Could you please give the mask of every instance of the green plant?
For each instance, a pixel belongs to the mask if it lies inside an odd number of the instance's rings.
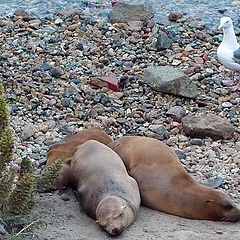
[[[0,180],[0,209],[2,209],[6,204],[12,192],[13,186],[14,177],[14,173],[13,171],[9,171],[7,172],[1,173]]]
[[[7,107],[7,105],[3,97],[2,98],[3,91],[3,87],[1,83],[0,84],[0,173],[3,171],[7,163],[9,163],[11,160],[14,148],[13,140],[11,134],[9,126],[9,117]]]
[[[30,159],[28,157],[24,157],[24,159],[23,157],[20,165],[20,177],[24,176],[24,174],[28,173],[32,173],[32,165]]]
[[[4,210],[5,214],[10,215],[19,215],[23,214],[27,212],[32,208],[34,204],[33,191],[34,182],[34,178],[33,174],[29,173],[27,173],[22,177],[21,177],[17,183],[17,184],[10,197],[9,198],[8,205]]]
[[[47,167],[40,177],[37,181],[37,191],[39,192],[43,192],[48,191],[50,186],[53,182],[54,180],[58,175],[59,170],[62,168],[62,160],[59,160],[55,162]]]

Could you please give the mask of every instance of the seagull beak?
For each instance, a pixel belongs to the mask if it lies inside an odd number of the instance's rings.
[[[218,28],[218,30],[221,30],[223,27],[221,24]]]

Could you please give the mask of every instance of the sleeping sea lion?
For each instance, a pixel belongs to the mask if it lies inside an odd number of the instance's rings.
[[[137,181],[139,187],[142,203],[145,206],[168,213],[192,219],[202,219],[218,221],[240,221],[240,210],[227,195],[220,191],[198,184],[188,173],[181,164],[175,153],[161,141],[151,138],[136,136],[125,136],[107,145],[116,152],[121,158],[123,160],[129,174],[131,176]]]
[[[111,235],[115,236],[121,234],[134,220],[138,212],[140,204],[140,196],[138,187],[136,182],[133,178],[129,176],[121,159],[115,152],[105,145],[94,140],[91,140],[78,146],[76,151],[70,164],[71,173],[70,176],[70,183],[73,189],[75,189],[81,205],[88,215],[96,219],[99,225]]]

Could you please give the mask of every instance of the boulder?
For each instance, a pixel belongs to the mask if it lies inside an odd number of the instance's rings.
[[[109,18],[111,23],[120,23],[118,22],[127,23],[133,21],[141,21],[146,23],[151,19],[152,19],[154,15],[153,12],[152,7],[148,4],[144,2],[133,2],[127,1],[129,2],[119,2],[115,4],[113,8],[109,13]]]
[[[76,15],[80,15],[82,14],[81,10],[73,7],[69,7],[71,8],[66,8],[58,12],[57,15],[61,17],[62,19],[71,18],[75,16]]]
[[[208,114],[202,113],[204,114],[195,115],[191,115],[187,116],[182,119],[183,129],[186,135],[197,138],[202,138],[209,137],[213,139],[213,140],[224,139],[231,139],[233,136],[235,129],[234,127],[229,121],[218,116],[213,114]]]
[[[195,99],[199,94],[198,90],[196,86],[187,75],[185,75],[183,71],[169,66],[152,66],[147,68],[142,78],[142,81],[147,84],[155,90],[164,93]]]

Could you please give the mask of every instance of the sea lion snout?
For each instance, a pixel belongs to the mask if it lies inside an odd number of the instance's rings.
[[[240,221],[240,210],[237,205],[231,203],[229,204],[224,207],[225,209],[224,213],[224,217],[220,219],[222,220],[220,221],[236,222]]]
[[[223,221],[234,222],[240,221],[240,210],[236,204],[232,201],[230,197],[229,197],[223,192],[219,190],[212,189],[207,187],[203,187],[203,189],[206,188],[205,193],[209,197],[211,197],[211,199],[207,198],[204,205],[205,211],[203,212],[207,213],[206,219],[213,220]]]
[[[116,227],[111,230],[113,231],[110,231],[110,234],[113,236],[117,236],[121,234],[124,230],[124,226],[120,226],[122,227]]]

